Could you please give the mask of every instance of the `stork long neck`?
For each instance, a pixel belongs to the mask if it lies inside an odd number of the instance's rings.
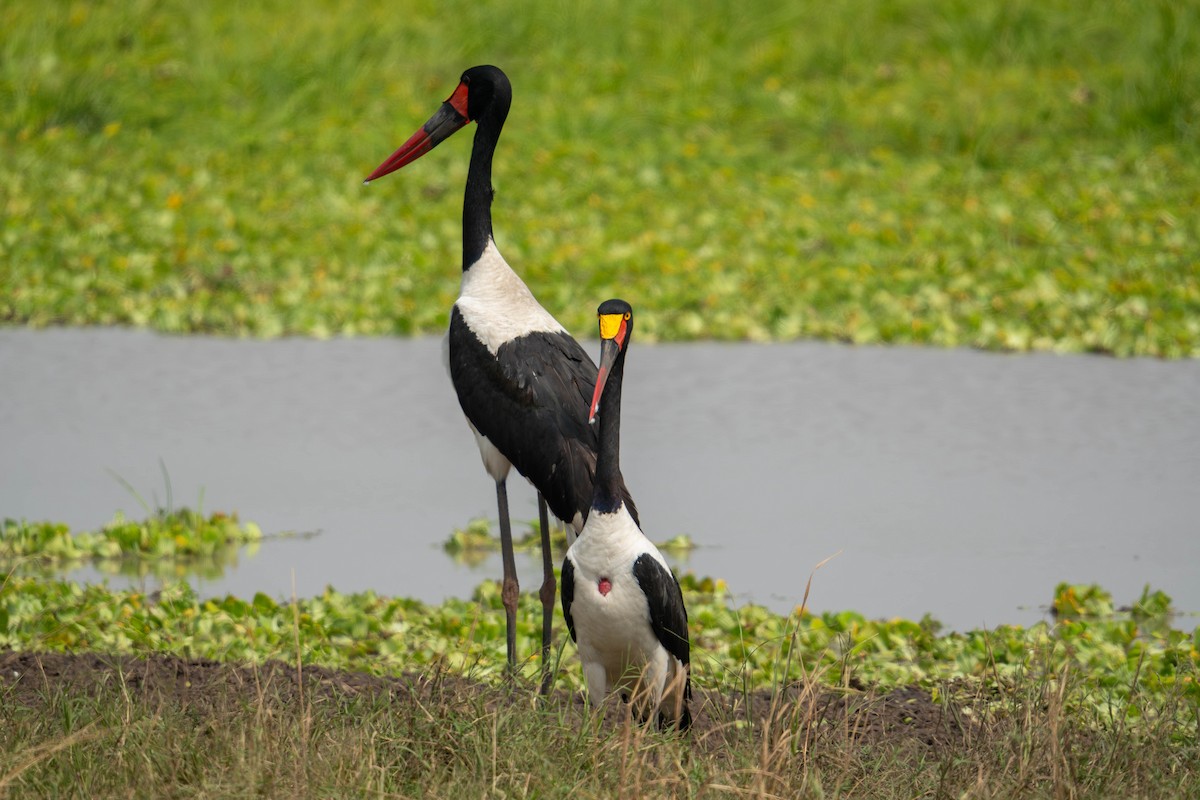
[[[593,502],[593,508],[602,512],[616,512],[622,501],[622,479],[619,461],[621,399],[625,354],[623,350],[616,358],[602,394],[599,413],[598,447]]]
[[[463,216],[463,270],[465,271],[480,258],[493,234],[491,212],[493,196],[492,177],[493,156],[503,123],[503,119],[497,121],[490,116],[480,118],[473,144],[464,195]]]

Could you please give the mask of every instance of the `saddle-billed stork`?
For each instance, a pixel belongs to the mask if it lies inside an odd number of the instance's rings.
[[[460,296],[453,305],[443,355],[460,404],[478,444],[485,468],[496,484],[503,566],[502,599],[506,612],[508,665],[515,666],[515,616],[519,594],[505,484],[512,465],[537,488],[544,578],[539,595],[543,606],[542,649],[543,693],[550,685],[549,654],[555,586],[550,547],[547,507],[578,534],[590,509],[596,458],[596,433],[588,423],[589,402],[598,371],[586,352],[538,301],[500,254],[494,241],[491,215],[493,155],[511,104],[512,90],[507,76],[496,66],[484,65],[465,70],[452,94],[421,128],[365,179],[367,184],[416,160],[471,121],[477,124],[464,191],[463,212],[463,252]],[[631,513],[637,513],[623,484],[618,488]]]
[[[598,312],[601,341],[601,358],[589,419],[599,415],[599,446],[592,506],[582,531],[567,552],[562,569],[562,607],[569,632],[577,644],[590,700],[597,704],[612,691],[620,691],[624,699],[632,701],[642,722],[657,712],[660,727],[690,727],[690,650],[686,612],[680,586],[657,547],[646,537],[625,501],[619,463],[620,406],[625,356],[632,336],[633,316],[630,304],[615,298],[600,305]]]

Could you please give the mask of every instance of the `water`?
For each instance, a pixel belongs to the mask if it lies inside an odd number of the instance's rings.
[[[1180,610],[1200,611],[1200,363],[905,348],[850,347],[820,343],[646,345],[635,342],[628,358],[623,418],[623,466],[649,536],[659,541],[686,532],[700,545],[680,568],[725,578],[738,602],[759,602],[784,612],[799,603],[814,566],[837,553],[814,577],[809,607],[819,610],[855,609],[871,617],[934,615],[955,629],[1037,621],[1058,581],[1101,583],[1120,604],[1134,600],[1147,583],[1170,594]],[[472,568],[451,563],[439,547],[451,530],[477,516],[495,517],[494,486],[484,472],[441,363],[439,339],[246,341],[203,337],[176,338],[120,329],[4,330],[0,340],[0,516],[61,521],[81,530],[100,526],[118,509],[138,518],[144,513],[115,473],[152,501],[166,502],[160,459],[169,473],[174,504],[236,512],[269,531],[321,531],[317,537],[272,541],[217,580],[199,582],[205,594],[313,595],[329,584],[344,592],[368,589],[438,601],[500,574],[498,557]],[[509,481],[514,520],[536,518],[535,492],[520,479]],[[538,585],[540,566],[531,556],[517,562],[526,588]],[[86,568],[71,577],[94,579]]]

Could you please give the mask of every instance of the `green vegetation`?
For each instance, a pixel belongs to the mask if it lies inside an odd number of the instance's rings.
[[[432,113],[466,65],[493,61],[511,73],[517,94],[496,165],[498,239],[510,261],[569,328],[587,333],[596,300],[619,293],[644,309],[639,330],[648,338],[790,339],[799,337],[1174,356],[1200,356],[1200,59],[1200,11],[1194,2],[886,2],[878,4],[598,2],[572,9],[541,1],[521,7],[422,0],[397,8],[359,1],[225,6],[167,0],[157,3],[7,3],[0,11],[0,319],[11,324],[121,324],[255,336],[405,334],[442,330],[457,284],[460,196],[468,147],[464,133],[415,166],[366,188],[360,179]]]
[[[471,520],[464,528],[455,529],[443,543],[442,547],[445,553],[458,563],[473,565],[481,564],[489,555],[500,552],[500,541],[497,534],[493,534],[489,521],[483,517]],[[514,551],[540,552],[541,543],[540,534],[540,525],[535,521],[529,523],[529,530],[519,538],[514,535]],[[565,530],[558,526],[551,526],[550,540],[555,559],[561,561],[567,547]]]
[[[72,533],[64,524],[47,522],[31,523],[8,519],[0,523],[0,565],[9,564],[20,574],[44,575],[57,573],[87,563],[108,574],[154,575],[162,579],[177,579],[192,575],[215,577],[237,562],[240,549],[245,545],[252,556],[264,535],[255,523],[240,524],[237,515],[218,513],[205,517],[198,512],[185,508],[171,511],[159,510],[141,522],[129,520],[119,513],[99,531]]]
[[[466,65],[496,62],[512,76],[516,97],[496,165],[498,241],[545,305],[575,332],[589,333],[596,301],[619,293],[643,309],[638,334],[648,339],[832,340],[1200,357],[1200,10],[1194,0],[826,3],[525,3],[366,3],[16,2],[0,9],[0,325],[119,324],[243,336],[406,335],[441,331],[457,287],[460,197],[470,134],[463,133],[415,166],[366,188],[360,180],[435,110]],[[149,594],[45,577],[75,562],[175,577],[208,562],[217,570],[262,535],[253,525],[183,510],[73,535],[61,525],[5,521],[0,539],[0,798],[41,796],[970,797],[1200,796],[1200,631],[1179,630],[1167,596],[1148,588],[1123,611],[1101,587],[1060,585],[1053,594],[1054,623],[945,634],[934,620],[868,620],[853,611],[780,615],[758,606],[732,607],[721,581],[685,575],[699,713],[691,739],[676,740],[583,712],[573,646],[557,650],[557,694],[535,701],[536,660],[504,682],[503,613],[494,583],[442,605],[335,590],[291,603],[264,596],[202,599],[183,581]],[[518,651],[536,654],[539,606],[531,594],[521,599]]]
[[[30,523],[8,519],[0,523],[0,559],[28,556],[52,560],[75,560],[126,557],[154,559],[212,555],[224,547],[262,540],[262,531],[253,523],[240,524],[237,516],[218,512],[206,517],[187,508],[172,511],[160,511],[141,522],[128,520],[120,513],[99,531],[72,533],[66,525],[46,522]]]
[[[1116,612],[1110,594],[1096,586],[1059,585],[1052,604],[1057,623],[942,635],[937,621],[869,620],[851,611],[813,615],[802,609],[784,617],[757,605],[731,606],[722,581],[685,575],[681,580],[689,610],[692,641],[696,650],[695,679],[700,686],[761,688],[818,674],[833,685],[859,683],[891,687],[919,684],[931,687],[962,677],[1002,684],[1027,672],[1035,662],[1053,672],[1069,665],[1085,670],[1080,679],[1098,710],[1137,717],[1143,699],[1177,691],[1199,702],[1200,628],[1191,636],[1169,625],[1170,598],[1148,588],[1128,611]],[[497,583],[485,581],[470,600],[453,599],[440,606],[366,592],[346,595],[328,587],[319,597],[283,604],[260,593],[253,598],[200,599],[185,582],[171,584],[148,599],[143,592],[10,575],[0,590],[0,646],[117,652],[166,652],[184,656],[258,662],[271,658],[381,674],[434,665],[485,676],[504,672],[504,617]],[[184,512],[166,520],[160,515],[141,525],[119,521],[105,528],[105,546],[96,548],[96,534],[79,534],[71,546],[63,526],[7,524],[2,542],[26,557],[99,549],[107,556],[145,554],[150,530],[169,529],[161,555],[209,548],[216,529],[226,536],[258,540],[257,528],[217,513],[208,519]],[[540,607],[534,594],[526,595],[519,614],[518,651],[536,654],[540,627]],[[560,683],[582,688],[577,669],[561,671]],[[532,661],[521,669],[532,681],[540,672]]]
[[[69,786],[93,796],[123,795],[133,785],[154,795],[197,796],[296,795],[475,796],[499,790],[519,796],[607,797],[640,784],[639,796],[722,796],[728,786],[753,796],[907,797],[957,787],[951,796],[1099,796],[1136,785],[1138,796],[1186,796],[1200,786],[1200,627],[1190,635],[1171,626],[1170,598],[1149,588],[1123,611],[1101,587],[1063,584],[1054,590],[1054,624],[943,634],[934,620],[868,620],[853,612],[778,615],[756,605],[732,607],[722,581],[683,576],[689,610],[698,723],[690,740],[679,741],[613,721],[615,713],[588,716],[580,702],[581,676],[560,617],[556,692],[544,703],[534,702],[539,666],[533,654],[513,683],[504,681],[504,617],[496,583],[483,583],[473,598],[432,606],[412,600],[328,589],[318,597],[285,603],[266,596],[201,599],[182,581],[152,594],[9,574],[0,586],[0,702],[0,795],[62,794]],[[143,554],[155,529],[171,530],[159,555],[200,550],[218,528],[230,538],[258,539],[255,526],[181,511],[136,524],[120,520],[104,529],[124,535],[77,534],[74,544],[61,525],[9,523],[4,526],[5,558],[54,558],[63,553]],[[535,593],[521,597],[518,651],[536,654],[541,610]],[[55,653],[94,653],[87,659]]]
[[[832,685],[903,686],[916,683],[930,688],[964,677],[1004,687],[1036,670],[1079,669],[1080,696],[1097,716],[1137,719],[1166,694],[1189,699],[1192,718],[1200,704],[1198,635],[1174,630],[1157,616],[1146,620],[1130,613],[1059,619],[1059,623],[940,635],[935,621],[869,620],[851,611],[779,616],[758,605],[731,607],[720,582],[685,576],[682,582],[689,611],[696,685],[724,689],[756,689],[817,674]],[[495,582],[482,583],[472,600],[450,599],[440,606],[368,592],[344,594],[330,588],[317,597],[284,604],[266,596],[202,600],[184,583],[173,584],[150,599],[143,592],[11,576],[0,590],[0,647],[139,653],[164,652],[190,657],[259,662],[270,658],[387,675],[433,666],[483,677],[502,675],[505,657],[503,609]],[[523,597],[518,620],[518,652],[534,654],[521,671],[532,683],[539,674],[535,661],[540,630],[540,606],[534,593]],[[582,689],[581,675],[568,663],[559,673],[559,684]],[[1088,590],[1111,609],[1111,597],[1094,586]],[[1060,586],[1059,595],[1079,589]]]

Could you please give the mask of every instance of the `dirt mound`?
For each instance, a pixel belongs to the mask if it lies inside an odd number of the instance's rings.
[[[501,686],[443,672],[386,677],[271,661],[263,664],[237,664],[159,654],[140,656],[88,653],[77,654],[1,651],[0,656],[0,701],[33,708],[46,704],[47,698],[59,693],[94,695],[103,691],[122,691],[137,699],[163,702],[201,714],[232,701],[261,702],[264,697],[282,704],[337,705],[354,696],[382,697],[390,702],[434,702],[450,694],[480,699],[487,705],[510,703],[529,706],[533,688],[516,684]],[[970,725],[953,703],[935,702],[927,691],[913,686],[884,691],[858,689],[837,690],[815,685],[791,685],[779,691],[760,690],[741,695],[698,689],[693,700],[693,739],[702,746],[718,748],[725,737],[722,732],[747,723],[763,730],[817,744],[825,735],[874,744],[891,743],[931,748],[962,743]],[[582,720],[585,708],[582,696],[559,689],[550,699]],[[621,710],[614,708],[605,723],[618,724]]]

